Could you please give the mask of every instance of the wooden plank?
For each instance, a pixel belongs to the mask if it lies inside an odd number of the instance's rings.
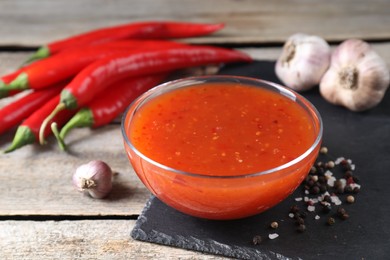
[[[96,130],[84,129],[76,129],[72,131],[66,140],[70,148],[70,154],[59,151],[53,138],[49,138],[49,145],[42,147],[36,144],[28,146],[9,154],[0,154],[0,215],[4,216],[19,215],[70,215],[75,216],[88,215],[126,216],[139,214],[150,194],[136,176],[126,157],[123,146],[119,123],[118,119],[114,124]],[[94,200],[75,191],[72,186],[71,177],[77,166],[94,159],[101,159],[109,163],[114,170],[120,173],[115,180],[114,191],[107,200]],[[5,62],[0,64],[0,71],[5,71],[16,67],[30,53],[0,53],[0,60]],[[242,50],[247,52],[257,59],[274,59],[280,54],[280,48],[247,48]],[[390,43],[373,44],[373,46],[390,65]],[[0,137],[0,151],[6,148],[12,140],[13,130]],[[0,99],[0,108],[11,100],[9,99]]]
[[[130,237],[130,233],[135,224],[135,220],[83,220],[79,221],[62,221],[58,222],[50,221],[37,222],[31,221],[0,221],[0,256],[2,260],[21,259],[37,259],[41,260],[52,259],[165,259],[221,259],[221,257],[170,247],[153,244],[134,240]]]
[[[220,0],[216,1],[202,0],[144,0],[118,0],[114,1],[96,0],[79,1],[75,0],[62,1],[2,0],[0,4],[0,46],[37,46],[52,41],[97,28],[142,20],[183,20],[197,22],[225,22],[227,26],[223,31],[212,36],[189,40],[193,42],[224,43],[245,43],[250,44],[276,42],[283,42],[290,35],[299,31],[314,34],[318,34],[328,40],[337,41],[352,37],[368,39],[390,39],[390,31],[387,27],[390,23],[390,2],[385,0],[373,0],[368,3],[362,0],[330,1],[313,0],[315,1],[297,0],[293,2],[286,0],[281,0],[277,2],[262,0]],[[104,8],[90,8],[93,6],[104,6]]]
[[[55,142],[52,138],[47,146],[31,145],[20,149],[10,154],[2,154],[0,162],[0,215],[98,215],[138,215],[141,211],[150,194],[144,187],[136,176],[127,159],[123,146],[119,125],[111,125],[106,127],[92,131],[88,129],[77,130],[72,132],[67,140],[70,146],[69,153],[61,152],[56,146]],[[98,159],[106,161],[114,171],[119,173],[114,179],[114,185],[113,190],[107,199],[98,200],[85,196],[74,189],[71,178],[76,168],[80,165],[94,159]],[[0,148],[4,149],[4,143]]]

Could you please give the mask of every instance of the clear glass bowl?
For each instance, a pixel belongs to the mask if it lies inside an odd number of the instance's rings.
[[[163,202],[179,211],[196,217],[221,220],[242,218],[258,214],[274,206],[282,201],[294,191],[308,174],[318,155],[322,139],[323,127],[321,118],[315,107],[301,95],[289,89],[274,83],[252,78],[232,76],[203,76],[181,79],[165,83],[153,88],[136,99],[127,109],[122,119],[121,127],[126,153],[136,173],[145,186],[157,197]],[[188,86],[199,85],[210,82],[227,83],[238,83],[267,89],[291,99],[305,110],[312,122],[316,137],[311,146],[303,153],[293,160],[274,168],[265,171],[235,176],[208,176],[174,169],[153,160],[141,153],[131,142],[129,136],[129,127],[135,114],[144,104],[160,95],[169,91]]]

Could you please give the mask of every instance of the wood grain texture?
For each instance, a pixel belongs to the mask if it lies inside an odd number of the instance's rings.
[[[0,216],[25,215],[49,215],[88,216],[104,215],[109,216],[126,216],[139,214],[150,194],[136,176],[127,159],[124,151],[120,129],[120,116],[113,124],[99,129],[74,129],[66,139],[70,149],[70,153],[61,152],[57,147],[54,139],[50,137],[48,146],[29,145],[13,152],[14,153],[0,155]],[[77,167],[93,159],[100,159],[106,161],[119,174],[115,179],[114,192],[105,200],[94,200],[75,191],[71,183],[71,177]],[[30,53],[0,53],[0,71],[9,71],[17,67]],[[244,48],[242,49],[256,59],[271,60],[276,59],[280,53],[281,48]],[[390,64],[390,44],[386,43],[373,44],[374,49]],[[4,149],[10,144],[14,130],[0,136],[0,150]],[[0,108],[9,102],[13,99],[0,99]]]
[[[143,20],[183,20],[197,22],[226,22],[226,29],[212,36],[193,39],[188,40],[194,42],[253,44],[275,42],[284,42],[289,35],[298,32],[317,34],[329,40],[336,41],[354,37],[368,39],[390,39],[390,1],[384,0],[373,0],[368,2],[363,0],[327,1],[316,0],[312,1],[298,0],[292,2],[288,0],[279,0],[276,5],[273,1],[261,0],[218,0],[214,1],[204,0],[116,0],[112,1],[98,0],[87,0],[83,1],[71,0],[66,1],[2,0],[0,4],[0,46],[38,46],[54,40],[59,39],[90,30],[102,27]]]
[[[130,237],[130,233],[135,224],[135,220],[84,220],[80,221],[62,221],[58,222],[50,221],[39,222],[29,221],[4,221],[0,222],[0,257],[2,260],[25,259],[38,260],[60,259],[64,260],[71,259],[159,259],[221,259],[221,257],[203,254],[191,251],[148,243],[136,241]]]
[[[119,125],[111,125],[97,130],[83,129],[78,129],[70,134],[67,139],[70,150],[68,154],[59,150],[52,137],[47,146],[42,147],[36,144],[27,146],[8,154],[2,154],[0,162],[0,215],[4,216],[11,215],[71,215],[75,216],[96,215],[119,215],[126,216],[139,214],[150,194],[137,178],[128,161],[124,150]],[[114,178],[114,185],[113,190],[107,198],[102,200],[93,199],[75,190],[70,179],[78,166],[94,159],[99,159],[108,163],[114,171],[118,173]]]

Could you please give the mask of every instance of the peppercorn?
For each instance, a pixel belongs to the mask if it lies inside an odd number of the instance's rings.
[[[324,193],[328,190],[327,185],[323,184],[320,184],[319,188],[321,193]]]
[[[345,213],[346,214],[343,214],[339,217],[343,220],[345,220],[349,218],[349,214]]]
[[[331,169],[335,167],[335,163],[332,161],[330,161],[326,163],[325,166],[326,168]]]
[[[355,187],[354,189],[353,187],[353,193],[357,194],[358,193],[360,192],[360,188],[359,187]]]
[[[278,227],[278,222],[274,221],[272,223],[271,221],[270,227],[274,229],[277,229]]]
[[[328,152],[328,148],[326,147],[321,147],[320,149],[320,153],[323,154],[327,154]]]
[[[297,205],[293,205],[290,209],[290,213],[295,213],[299,212],[300,209],[299,208]]]
[[[300,224],[297,229],[298,232],[302,233],[306,231],[306,226],[304,224]]]
[[[327,180],[325,176],[319,176],[318,178],[318,182],[321,184],[326,184],[327,182]]]
[[[351,170],[351,166],[349,162],[346,160],[342,160],[340,164],[343,170],[345,171],[349,171]]]
[[[299,225],[301,225],[305,223],[304,219],[300,217],[299,216],[296,220],[296,223]]]
[[[347,195],[346,201],[351,204],[355,202],[355,200],[354,196],[350,195],[348,197]]]
[[[327,204],[322,204],[322,211],[325,213],[329,213],[331,210],[332,209],[331,204],[325,203]]]
[[[345,172],[344,177],[345,179],[349,179],[348,178],[353,176],[353,175],[352,171],[349,170]]]
[[[332,202],[331,197],[332,196],[326,195],[325,195],[323,199],[323,201],[330,203]]]
[[[347,213],[345,209],[341,207],[340,206],[337,210],[337,214],[340,216],[341,216]]]
[[[315,186],[311,188],[310,191],[311,194],[315,195],[320,193],[320,188],[317,186]]]
[[[259,235],[257,235],[253,237],[252,241],[253,245],[256,245],[261,244],[262,240],[262,237]]]
[[[353,189],[351,185],[347,185],[344,190],[346,193],[350,193],[354,190]]]
[[[334,225],[335,223],[335,219],[333,217],[329,217],[327,221],[327,224],[330,225]]]
[[[317,171],[317,169],[314,165],[312,168],[311,166],[310,173],[311,174],[315,174]]]
[[[352,176],[353,179],[355,183],[359,183],[360,182],[360,178],[356,176]]]

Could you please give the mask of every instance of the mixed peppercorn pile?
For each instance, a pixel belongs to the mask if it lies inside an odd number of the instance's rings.
[[[355,166],[351,159],[340,157],[334,160],[329,160],[328,151],[327,147],[322,147],[317,161],[310,171],[301,185],[301,196],[293,198],[295,202],[290,208],[285,211],[288,217],[296,227],[297,232],[302,233],[311,229],[307,225],[306,218],[314,218],[317,223],[324,224],[330,226],[334,225],[338,221],[346,221],[351,216],[343,206],[344,203],[351,204],[355,203],[355,198],[360,191],[361,187],[359,178],[354,174]],[[261,235],[256,234],[252,240],[252,245],[257,245],[265,240]],[[270,224],[270,228],[276,231],[279,226],[278,222],[275,221]],[[274,239],[280,236],[276,233],[272,233],[268,235],[268,239]],[[325,215],[325,221],[321,220]]]

